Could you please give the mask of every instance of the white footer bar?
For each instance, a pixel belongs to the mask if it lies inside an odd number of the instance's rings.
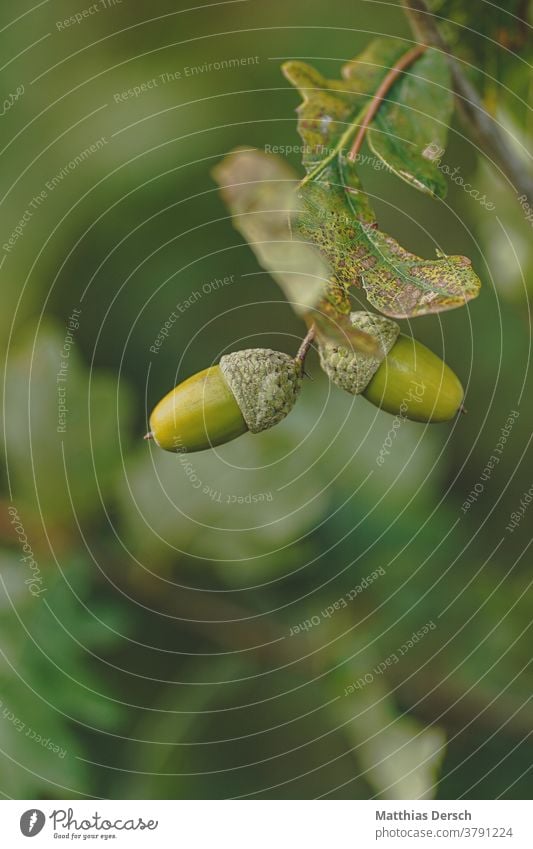
[[[68,845],[134,847],[185,847],[194,849],[323,849],[351,847],[363,849],[370,846],[421,849],[453,847],[487,847],[491,849],[531,849],[533,845],[533,829],[531,823],[531,804],[527,801],[432,801],[426,802],[376,801],[173,801],[169,800],[109,801],[10,801],[0,801],[0,842],[7,848],[22,846],[42,847]]]

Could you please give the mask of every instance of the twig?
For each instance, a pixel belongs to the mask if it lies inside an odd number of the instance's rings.
[[[305,359],[313,341],[315,337],[316,332],[316,328],[314,324],[311,326],[301,344],[296,356],[296,360],[300,363],[302,372],[304,367]]]
[[[348,160],[355,162],[362,145],[368,128],[370,124],[382,103],[384,97],[401,73],[421,56],[428,48],[424,45],[419,45],[414,48],[406,52],[390,70],[381,83],[375,93],[366,111],[348,156]]]
[[[463,122],[477,142],[497,165],[510,182],[518,195],[525,195],[529,202],[533,204],[533,178],[527,173],[523,161],[514,153],[495,119],[487,112],[477,91],[470,81],[465,77],[458,61],[452,54],[450,48],[442,36],[435,21],[435,17],[427,7],[425,0],[401,0],[404,10],[415,36],[426,45],[439,49],[447,56],[451,71],[459,113]]]
[[[359,129],[347,159],[354,161],[361,146],[370,123],[380,106],[385,95],[402,71],[420,57],[427,48],[423,45],[419,45],[401,56],[396,65],[389,71],[369,103],[360,112],[348,126],[334,147],[322,161],[313,169],[307,173],[300,183],[300,188],[318,177],[333,160],[346,149],[356,129]]]

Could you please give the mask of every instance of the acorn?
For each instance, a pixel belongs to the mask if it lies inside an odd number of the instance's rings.
[[[352,394],[361,394],[371,402],[387,412],[421,422],[441,422],[450,420],[461,410],[464,393],[462,385],[453,371],[437,356],[425,346],[414,339],[401,334],[399,326],[390,319],[364,311],[358,311],[349,315],[353,326],[370,334],[379,340],[385,356],[380,360],[343,347],[327,344],[320,345],[319,352],[322,367],[334,383]]]
[[[201,451],[227,442],[247,432],[258,433],[277,424],[290,412],[300,392],[302,380],[302,363],[286,354],[268,349],[248,349],[224,355],[218,364],[193,375],[170,391],[155,407],[150,417],[150,430],[145,438],[154,440],[158,446],[168,451],[181,452]]]

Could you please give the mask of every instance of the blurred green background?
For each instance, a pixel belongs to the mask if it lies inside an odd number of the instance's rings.
[[[467,415],[447,426],[403,423],[383,466],[375,463],[393,418],[329,386],[312,353],[305,391],[293,414],[272,431],[186,458],[165,454],[141,440],[151,408],[175,383],[231,350],[256,345],[294,352],[305,329],[232,226],[209,172],[235,145],[295,145],[297,96],[278,70],[283,58],[305,58],[331,78],[377,34],[413,38],[398,3],[250,0],[194,7],[169,2],[88,4],[51,0],[33,8],[25,1],[0,11],[3,97],[19,92],[1,116],[2,229],[0,331],[4,381],[0,588],[0,793],[12,798],[315,798],[527,798],[532,786],[530,510],[511,533],[506,527],[532,484],[529,291],[533,258],[531,227],[512,189],[455,120],[444,161],[496,205],[490,212],[451,180],[447,202],[432,201],[386,173],[367,168],[362,176],[377,205],[381,226],[418,254],[431,257],[436,249],[470,256],[484,284],[481,296],[466,308],[403,325],[444,358],[465,384]],[[477,2],[444,4],[447,35],[473,71],[472,78],[520,155],[528,149],[531,35],[507,13],[524,4],[508,3],[499,16]],[[517,411],[498,464],[481,478],[511,412]],[[156,355],[149,349],[177,303],[183,311]],[[321,613],[356,587],[355,599],[329,616]],[[244,65],[209,70],[209,63],[249,58]],[[427,632],[398,658],[399,648],[424,627]],[[60,397],[69,411],[58,422]],[[7,241],[26,217],[12,246]],[[63,22],[86,9],[79,22]]]

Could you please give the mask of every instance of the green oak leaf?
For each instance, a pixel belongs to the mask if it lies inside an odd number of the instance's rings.
[[[372,42],[361,55],[341,68],[343,80],[328,80],[312,67],[301,61],[289,61],[283,64],[282,69],[286,77],[300,92],[304,102],[298,107],[298,131],[304,143],[303,165],[311,172],[339,142],[346,130],[364,110],[391,67],[410,47],[403,39],[381,38]]]
[[[321,174],[321,179],[303,181],[300,190],[303,209],[298,222],[298,230],[303,237],[316,245],[329,261],[336,283],[346,289],[356,284],[363,287],[370,303],[383,313],[393,318],[409,318],[462,306],[479,293],[480,283],[468,257],[440,255],[436,260],[424,260],[406,250],[392,237],[378,229],[377,223],[371,213],[366,196],[356,178],[353,167],[343,167],[341,158],[335,163],[330,163]]]
[[[443,150],[453,102],[446,59],[436,50],[407,49],[404,40],[383,38],[373,41],[361,55],[342,67],[342,81],[329,80],[304,62],[288,62],[282,67],[286,76],[299,90],[304,100],[298,109],[298,129],[304,143],[303,160],[307,173],[297,189],[296,176],[284,161],[256,150],[238,149],[217,166],[214,173],[235,225],[251,246],[263,268],[269,270],[295,308],[310,324],[312,320],[324,341],[345,344],[378,357],[384,353],[371,348],[369,335],[354,332],[347,317],[350,311],[349,289],[353,286],[363,287],[370,303],[383,313],[396,318],[408,318],[461,306],[477,295],[481,284],[467,257],[438,255],[435,260],[425,260],[404,249],[394,238],[379,230],[375,215],[357,174],[359,138],[354,149],[353,144],[359,129],[366,126],[370,148],[392,171],[421,191],[443,198],[447,186],[438,166]],[[404,70],[395,78],[390,72],[403,61]]]
[[[432,49],[426,52],[393,86],[377,113],[367,135],[369,147],[395,174],[418,189],[443,199],[447,192],[447,184],[444,176],[437,165],[444,151],[449,123],[453,110],[453,96],[449,67],[443,53]]]
[[[369,127],[368,142],[371,150],[397,175],[418,189],[441,198],[445,196],[447,187],[443,174],[438,170],[438,160],[444,150],[449,120],[453,109],[453,96],[448,65],[443,53],[429,48],[413,65],[402,72],[385,96]],[[310,173],[322,164],[333,152],[346,147],[360,124],[378,88],[394,65],[410,47],[401,39],[380,38],[372,42],[363,53],[341,68],[342,80],[329,80],[304,62],[290,61],[283,65],[283,73],[302,95],[303,101],[298,110],[298,131],[304,143],[303,164]]]
[[[372,336],[354,328],[349,320],[350,303],[346,290],[334,277],[325,252],[316,248],[312,242],[300,237],[296,231],[298,219],[303,212],[297,193],[299,183],[297,175],[283,158],[251,148],[237,148],[215,167],[213,175],[221,189],[222,197],[232,216],[234,225],[252,248],[261,266],[269,272],[281,288],[294,310],[309,323],[315,323],[319,335],[326,341],[352,346],[356,350],[378,357],[382,354],[379,344]]]
[[[404,43],[398,40],[378,39],[358,58],[343,68],[343,83],[328,81],[302,63],[287,63],[284,72],[303,94],[304,101],[299,110],[299,132],[305,143],[303,161],[307,174],[300,186],[301,213],[295,228],[301,237],[317,246],[330,264],[333,282],[346,292],[353,286],[363,287],[371,304],[387,315],[397,318],[408,318],[462,306],[479,293],[480,282],[467,257],[439,255],[435,260],[424,260],[406,250],[390,236],[380,231],[374,213],[357,174],[357,158],[349,155],[353,140],[371,100],[389,70],[406,52]],[[447,186],[437,164],[444,145],[451,104],[448,72],[444,58],[437,51],[429,50],[393,83],[369,125],[371,147],[393,171],[419,189],[435,195],[444,195]]]

